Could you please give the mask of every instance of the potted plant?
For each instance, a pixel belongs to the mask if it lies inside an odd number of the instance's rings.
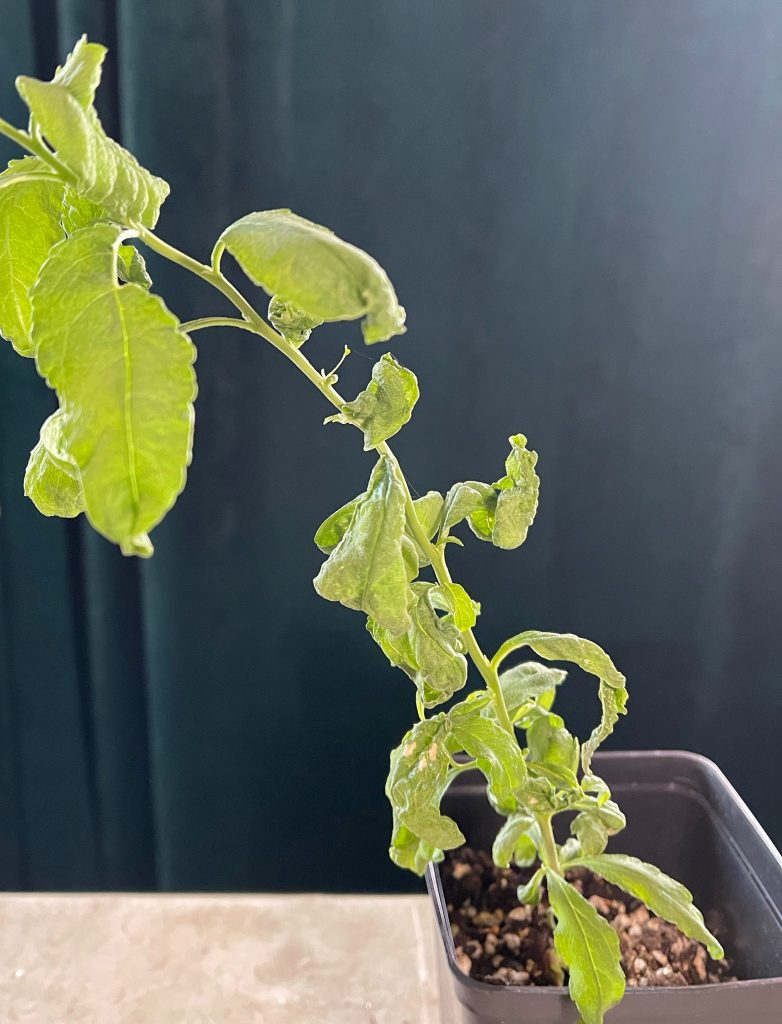
[[[537,511],[537,455],[515,433],[497,481],[455,483],[445,495],[432,491],[415,500],[388,442],[409,420],[419,395],[416,377],[388,353],[377,361],[368,384],[352,401],[336,391],[338,365],[329,373],[317,371],[301,348],[321,322],[360,320],[367,345],[404,333],[404,311],[384,270],[369,255],[288,210],[250,213],[225,229],[205,264],[171,246],[153,231],[169,187],[105,134],[92,105],[106,49],[82,39],[50,82],[23,77],[16,81],[31,116],[26,131],[0,120],[0,131],[25,153],[0,176],[0,331],[58,395],[59,409],[41,427],[25,476],[25,492],[44,515],[71,517],[84,513],[93,527],[128,554],[143,557],[153,554],[149,533],[173,507],[191,459],[196,385],[192,334],[213,326],[231,326],[262,337],[301,371],[335,410],[327,421],[358,428],[375,462],[365,490],[335,512],[317,530],[315,541],[326,557],[314,583],[319,595],[366,614],[369,633],[392,664],[414,682],[418,719],[391,755],[387,794],[392,807],[391,859],[421,875],[427,870],[447,953],[468,1021],[575,1020],[596,1024],[623,998],[628,978],[634,990],[611,1019],[635,1021],[718,1019],[721,991],[737,993],[733,1019],[768,1021],[782,991],[779,967],[782,873],[779,858],[708,764],[683,756],[594,755],[627,707],[626,680],[600,646],[574,635],[527,630],[507,640],[490,658],[472,632],[481,606],[451,577],[446,560],[465,525],[477,539],[510,550],[523,544]],[[605,853],[609,838],[625,830],[626,818],[611,794],[625,791],[642,824],[630,829],[632,853],[644,853],[640,843],[667,858],[660,831],[680,828],[673,801],[663,810],[655,831],[650,817],[651,795],[686,789],[724,846],[705,847],[702,864],[685,868],[707,892],[704,874],[725,870],[726,858],[741,853],[730,893],[708,896],[717,913],[743,895],[753,929],[765,929],[765,980],[666,990],[635,977],[624,960],[618,909],[630,920],[640,901],[714,958],[703,978],[718,979],[724,949],[694,905],[689,890],[628,851]],[[489,867],[480,854],[456,856],[444,876],[446,888],[471,877],[471,897],[449,907],[437,867],[446,851],[462,847],[459,817],[475,846],[494,849],[494,884],[532,922],[551,985],[539,987],[501,965],[522,940],[513,927],[499,928],[507,915],[477,909]],[[153,291],[138,242],[207,282],[236,308],[236,317],[208,316],[182,324]],[[556,666],[528,660],[508,666],[510,658],[526,648],[546,662],[572,662],[597,679],[601,721],[584,743],[551,708],[566,673]],[[226,253],[270,296],[267,321],[221,270]],[[480,942],[480,959],[454,946],[460,928],[481,928],[481,913],[493,916]],[[731,958],[744,956],[736,934],[717,925]],[[498,976],[485,981],[472,976],[474,960],[487,958]],[[456,700],[468,679],[468,662],[477,670],[484,687]],[[574,1006],[563,1002],[566,980]]]

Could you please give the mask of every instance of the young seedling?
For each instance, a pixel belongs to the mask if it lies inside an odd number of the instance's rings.
[[[169,187],[105,134],[92,104],[106,49],[83,38],[50,82],[20,76],[16,85],[31,114],[27,130],[0,121],[0,131],[25,152],[0,175],[0,331],[56,392],[60,407],[43,425],[27,467],[24,490],[44,516],[86,516],[94,528],[130,555],[151,556],[150,531],[161,521],[183,488],[191,455],[196,387],[192,333],[213,326],[233,326],[267,340],[305,376],[336,411],[328,420],[358,428],[375,461],[366,490],[328,517],[314,537],[326,558],[313,584],[319,595],[366,614],[368,631],[391,663],[404,671],[415,685],[418,720],[392,753],[386,791],[394,813],[390,853],[394,862],[419,874],[465,840],[456,823],[439,810],[443,795],[457,774],[475,767],[486,777],[488,800],[506,820],[495,840],[492,857],[499,866],[540,864],[518,899],[534,903],[544,883],[555,920],[555,949],[568,970],[570,991],[585,1024],[598,1024],[625,990],[617,933],[567,880],[566,869],[584,866],[638,898],[721,958],[722,950],[683,886],[634,857],[605,853],[608,838],[625,827],[625,817],[591,767],[592,755],[626,709],[625,678],[599,646],[578,636],[529,630],[509,639],[489,658],[472,632],[481,608],[449,574],[447,544],[461,542],[452,532],[465,526],[481,541],[510,550],[522,545],[535,516],[538,498],[537,457],[521,434],[512,435],[503,475],[493,483],[469,481],[414,499],[388,441],[408,421],[419,395],[416,377],[387,353],[380,358],[364,391],[348,402],[336,391],[337,373],[319,373],[301,350],[313,329],[323,322],[360,320],[367,345],[404,333],[405,314],[384,271],[372,258],[325,229],[284,209],[248,214],[223,231],[207,265],[175,249],[153,231]],[[209,283],[236,308],[237,317],[211,316],[182,324],[153,291],[137,242]],[[565,672],[534,660],[506,667],[506,659],[525,647],[545,661],[573,663],[597,679],[601,718],[590,737],[581,744],[551,707]],[[271,299],[266,320],[220,270],[226,252]],[[467,684],[469,658],[484,686],[448,709],[434,712]],[[551,821],[561,813],[575,812],[567,843],[556,843]]]

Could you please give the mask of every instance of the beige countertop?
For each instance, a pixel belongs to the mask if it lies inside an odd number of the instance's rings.
[[[0,1021],[36,1024],[351,1024],[450,1024],[455,1019],[439,1005],[434,920],[427,896],[238,895],[84,895],[0,894]]]

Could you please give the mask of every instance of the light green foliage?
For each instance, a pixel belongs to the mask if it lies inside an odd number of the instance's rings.
[[[437,616],[431,597],[435,585],[419,581],[411,585],[409,591],[410,624],[407,630],[401,634],[389,629],[377,620],[370,618],[367,624],[368,630],[393,665],[402,669],[415,682],[420,700],[424,707],[431,708],[441,704],[464,686],[467,680],[467,661],[463,654],[463,644],[459,629],[448,618]]]
[[[323,321],[308,315],[291,303],[273,295],[270,301],[268,309],[268,316],[270,321],[275,328],[283,337],[297,348],[301,347],[309,338],[313,329],[321,325]]]
[[[524,885],[519,886],[517,890],[517,898],[521,904],[536,905],[539,903],[541,894],[540,889],[545,876],[545,870],[541,865],[533,874],[529,881]]]
[[[451,761],[447,747],[450,725],[449,716],[441,713],[427,720],[420,721],[407,733],[398,747],[391,752],[389,776],[386,785],[386,794],[392,806],[394,821],[390,854],[394,861],[419,873],[423,872],[426,862],[421,862],[420,854],[422,845],[432,851],[440,851],[461,845],[464,838],[455,822],[439,812],[439,804],[447,784]]]
[[[599,679],[599,695],[602,711],[601,721],[582,747],[582,765],[585,773],[589,773],[592,755],[601,742],[611,733],[619,715],[626,713],[627,692],[625,686],[625,677],[618,671],[609,657],[596,643],[571,634],[557,634],[535,630],[531,630],[516,635],[503,644],[493,659],[495,664],[500,664],[504,658],[520,647],[528,646],[540,656],[548,659],[572,662]]]
[[[24,76],[17,78],[17,88],[43,134],[69,175],[69,182],[79,194],[104,208],[116,221],[126,224],[138,223],[147,227],[154,227],[162,204],[169,192],[169,185],[139,165],[134,156],[105,134],[92,102],[106,48],[82,39],[51,83]]]
[[[479,539],[488,541],[503,549],[514,549],[522,544],[534,519],[538,503],[539,479],[535,471],[537,454],[526,449],[526,438],[519,434],[510,436],[511,452],[506,461],[506,475],[492,485],[473,481],[458,483],[451,488],[446,497],[442,531],[442,536],[447,536],[451,528],[466,519],[472,531]]]
[[[526,732],[529,751],[528,756],[531,761],[567,769],[569,776],[573,776],[578,768],[579,745],[577,739],[571,735],[565,727],[564,720],[555,713],[542,711],[530,724]]]
[[[457,708],[452,713],[452,735],[457,745],[476,760],[476,764],[487,778],[489,792],[496,806],[509,814],[517,809],[517,792],[523,784],[527,774],[525,760],[513,736],[507,732],[495,721],[472,713],[460,715]]]
[[[569,970],[569,990],[585,1024],[602,1024],[605,1013],[622,999],[625,988],[625,979],[621,966],[618,934],[614,929],[577,890],[554,871],[546,871],[546,878],[549,900],[557,922],[554,934],[555,948]]]
[[[180,252],[151,231],[169,187],[106,135],[92,106],[106,49],[83,38],[50,82],[24,77],[16,81],[31,114],[27,132],[0,121],[0,132],[28,152],[0,175],[0,331],[22,355],[29,356],[59,398],[59,408],[43,425],[25,474],[24,491],[44,515],[71,518],[84,511],[94,527],[128,554],[151,555],[150,533],[182,491],[191,454],[196,386],[193,345],[174,316],[154,294],[139,244],[190,271],[232,303],[243,319],[207,315],[189,325],[193,331],[209,326],[239,326],[279,349],[337,411],[330,419],[357,426],[377,458],[366,489],[323,521],[314,538],[326,558],[313,584],[320,595],[367,614],[367,629],[388,659],[414,681],[418,721],[392,753],[386,792],[392,807],[391,859],[418,874],[465,840],[456,822],[440,809],[450,782],[465,769],[484,773],[490,805],[507,819],[494,840],[493,857],[499,865],[539,866],[517,894],[521,902],[538,903],[544,877],[556,922],[555,948],[570,970],[570,991],[586,1024],[598,1024],[625,991],[617,937],[611,926],[565,879],[562,872],[579,864],[602,875],[708,946],[714,957],[723,954],[685,888],[641,860],[604,853],[610,837],[626,826],[606,784],[591,772],[591,756],[626,709],[625,679],[601,647],[575,635],[529,630],[510,638],[489,661],[472,631],[481,607],[451,575],[446,560],[452,530],[465,521],[475,536],[505,550],[521,546],[536,515],[539,487],[536,456],[521,433],[511,436],[504,477],[491,484],[470,480],[414,498],[388,442],[409,420],[420,393],[415,375],[386,353],[373,367],[371,381],[351,402],[337,394],[337,371],[319,372],[300,349],[321,322],[360,320],[367,344],[404,333],[405,313],[385,272],[374,259],[326,229],[284,209],[249,214],[225,229],[208,266]],[[551,705],[567,674],[559,668],[530,661],[499,672],[507,655],[526,646],[543,659],[571,662],[598,678],[601,721],[581,746]],[[219,268],[226,249],[250,278],[270,295],[267,323]],[[486,685],[445,711],[427,712],[448,702],[468,681],[468,655]],[[562,811],[569,814],[571,837],[559,846],[551,823]]]
[[[533,861],[537,853],[537,849],[529,834],[529,830],[534,824],[534,818],[531,814],[521,813],[514,813],[508,817],[495,838],[492,849],[492,856],[494,863],[503,868],[509,867],[512,861],[523,866],[529,862],[530,844]]]
[[[538,455],[526,449],[526,436],[519,434],[510,437],[511,452],[506,461],[506,476],[494,485],[498,490],[492,533],[492,543],[503,549],[514,549],[522,544],[534,519],[538,503],[539,479],[535,471]]]
[[[48,418],[42,426],[39,441],[32,450],[25,475],[24,491],[43,515],[72,518],[84,511],[84,498],[77,468],[70,460],[65,451],[62,438],[63,414],[61,409]]]
[[[556,689],[568,677],[565,671],[535,662],[523,662],[499,674],[499,680],[508,714],[513,722],[522,717],[534,705],[539,705],[546,711],[553,702]]]
[[[129,553],[148,555],[152,550],[147,533],[162,519],[184,486],[186,469],[191,457],[195,387],[193,347],[161,300],[135,284],[118,286],[115,251],[121,237],[121,228],[102,222],[83,229],[58,244],[49,257],[32,292],[34,324],[33,335],[38,370],[57,393],[61,409],[61,447],[67,459],[78,467],[86,513],[96,529]]]
[[[633,857],[621,854],[604,854],[597,856],[584,855],[571,863],[586,867],[615,885],[644,902],[653,913],[676,925],[687,935],[705,945],[713,959],[720,959],[725,955],[721,945],[706,927],[701,913],[693,904],[692,894],[685,886],[666,875],[656,867]]]
[[[404,332],[405,313],[386,274],[376,261],[361,250],[341,240],[330,230],[283,209],[248,214],[225,230],[220,241],[236,259],[248,277],[270,295],[292,304],[312,321],[347,321],[363,318],[362,329],[367,344],[386,340]]]
[[[419,498],[414,500],[413,504],[417,519],[428,540],[432,539],[439,527],[441,519],[444,501],[442,495],[436,491],[430,491]],[[429,552],[423,548],[408,522],[406,526],[407,535],[413,545],[417,555],[419,568],[428,565],[430,561]]]
[[[35,158],[30,157],[14,162],[0,177],[0,333],[11,342],[18,353],[25,356],[33,356],[30,291],[53,246],[65,236],[60,217],[64,187],[62,182],[37,174],[41,164]]]
[[[470,598],[463,586],[449,581],[440,585],[432,588],[429,592],[429,600],[432,607],[446,612],[457,629],[461,632],[471,629],[475,624],[481,607]]]
[[[397,362],[391,354],[385,353],[373,368],[371,383],[352,402],[346,403],[338,414],[328,418],[326,422],[336,422],[352,424],[360,428],[364,434],[364,450],[369,451],[398,432],[411,418],[413,408],[419,397],[418,383],[414,374]]]
[[[469,519],[472,526],[475,517],[481,522],[485,521],[489,514],[489,509],[493,510],[496,504],[496,493],[491,485],[475,481],[468,481],[454,484],[446,495],[442,529],[445,534],[452,528],[465,519]],[[476,534],[482,539],[490,539],[492,529],[488,528],[488,532],[480,532]]]
[[[395,634],[406,631],[411,623],[408,608],[408,582],[402,550],[402,539],[405,527],[405,493],[390,458],[381,456],[372,472],[367,490],[357,502],[344,534],[331,552],[314,581],[315,590],[326,599],[339,602],[349,608],[363,611],[383,629]]]
[[[330,554],[338,544],[347,530],[358,503],[367,495],[363,493],[338,509],[325,520],[318,529],[314,539],[316,544],[323,553]]]

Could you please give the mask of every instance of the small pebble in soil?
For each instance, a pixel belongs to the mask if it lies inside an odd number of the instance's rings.
[[[464,847],[450,854],[441,870],[458,965],[465,974],[490,984],[550,986],[563,983],[556,959],[545,891],[538,906],[518,905],[516,888],[530,880],[532,869],[497,869],[486,852]],[[652,915],[644,905],[587,870],[579,868],[567,872],[567,878],[618,931],[623,966],[629,987],[682,986],[734,980],[729,961],[712,961],[703,946],[687,937],[675,926]]]

